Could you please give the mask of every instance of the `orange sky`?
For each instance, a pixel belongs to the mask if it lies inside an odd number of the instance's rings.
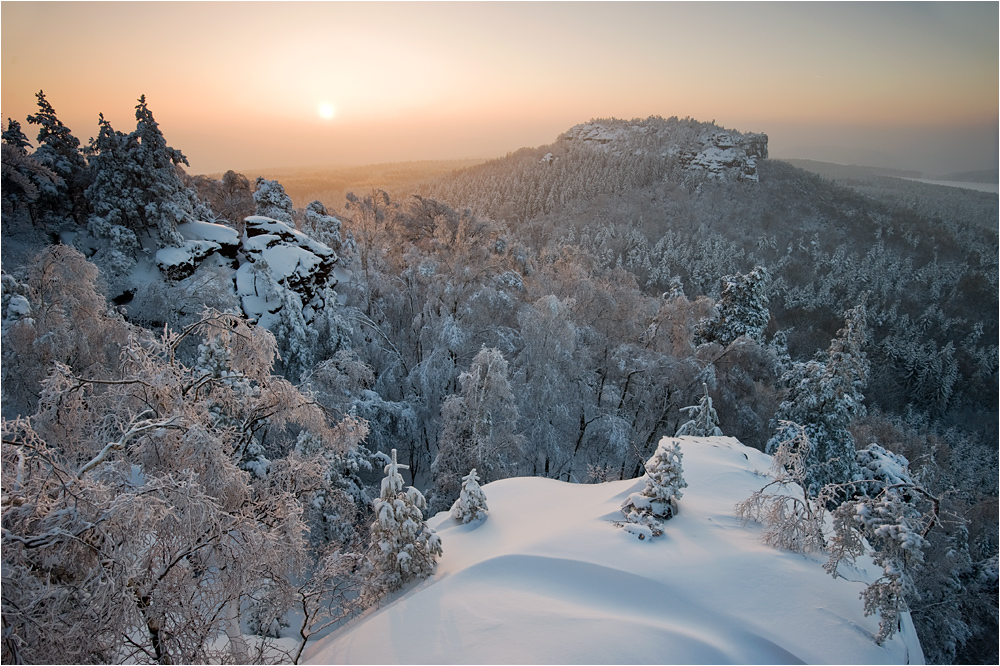
[[[693,116],[743,131],[765,131],[771,136],[771,156],[801,157],[939,172],[996,167],[998,133],[998,3],[802,3],[420,3],[260,2],[104,3],[2,2],[2,115],[20,120],[30,139],[35,135],[23,118],[36,110],[34,93],[42,88],[62,119],[83,142],[95,134],[100,111],[121,131],[133,130],[135,98],[144,93],[170,144],[187,154],[193,173],[269,167],[496,156],[521,147],[549,143],[572,125],[597,117]],[[333,108],[333,118],[320,117],[321,103]]]

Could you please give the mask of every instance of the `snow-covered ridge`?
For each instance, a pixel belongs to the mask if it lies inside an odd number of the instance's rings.
[[[859,593],[880,571],[864,557],[846,579],[827,576],[822,567],[825,556],[793,554],[760,544],[760,526],[740,524],[732,507],[765,484],[772,458],[731,438],[678,438],[687,486],[675,517],[665,523],[663,536],[644,540],[616,527],[623,500],[644,487],[641,479],[591,485],[570,484],[543,478],[512,478],[483,486],[490,507],[486,521],[461,524],[444,511],[427,521],[441,538],[444,552],[434,576],[415,585],[307,650],[310,663],[922,663],[923,656],[908,614],[904,614],[901,632],[881,646],[875,643],[879,617],[865,617]]]

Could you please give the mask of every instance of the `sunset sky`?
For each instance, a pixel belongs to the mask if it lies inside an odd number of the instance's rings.
[[[739,130],[768,132],[772,157],[796,157],[920,170],[931,174],[996,167],[998,158],[998,3],[500,3],[182,2],[174,3],[2,2],[2,115],[19,120],[31,140],[37,132],[23,120],[36,110],[34,93],[42,88],[62,120],[84,142],[96,134],[99,111],[120,131],[134,130],[134,100],[144,94],[169,143],[189,156],[192,173],[291,166],[347,165],[392,161],[498,156],[522,147],[549,143],[572,125],[599,117],[689,116]]]

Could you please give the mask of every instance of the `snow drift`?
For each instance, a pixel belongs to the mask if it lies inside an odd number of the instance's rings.
[[[760,525],[743,525],[733,514],[733,506],[765,483],[771,457],[727,437],[691,438],[680,438],[687,489],[678,504],[680,513],[665,524],[663,537],[643,540],[615,526],[623,500],[644,487],[643,479],[582,486],[541,478],[512,478],[483,486],[491,509],[485,521],[460,524],[444,511],[428,521],[442,539],[444,552],[434,576],[416,584],[306,650],[308,662],[319,663],[923,663],[923,655],[907,613],[899,635],[877,646],[878,616],[864,617],[859,592],[877,576],[877,568],[865,557],[843,578],[834,579],[822,570],[823,556],[782,552],[759,543]]]

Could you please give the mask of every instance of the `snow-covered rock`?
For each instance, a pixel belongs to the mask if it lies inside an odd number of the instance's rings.
[[[231,227],[223,225],[198,221],[177,224],[177,231],[187,240],[201,240],[213,242],[219,245],[221,254],[229,258],[235,258],[239,245],[239,233]]]
[[[167,278],[171,280],[181,280],[194,273],[201,261],[213,253],[221,249],[221,245],[212,241],[200,240],[185,240],[180,247],[165,247],[158,250],[155,256],[157,265]]]
[[[733,132],[717,132],[702,136],[696,145],[685,150],[680,156],[681,163],[688,169],[694,171],[702,171],[710,178],[721,178],[733,173],[738,180],[758,182],[757,167],[757,160],[767,158],[767,134],[744,134]]]
[[[236,287],[244,312],[263,326],[270,328],[281,309],[290,300],[285,291],[293,292],[303,307],[303,314],[312,313],[326,304],[317,301],[324,288],[334,286],[338,280],[335,271],[337,255],[331,248],[282,222],[262,216],[246,217],[245,230],[240,242],[240,250],[244,259],[235,275]],[[306,323],[312,318],[306,315]]]
[[[636,525],[630,532],[614,527],[622,500],[645,487],[644,478],[586,486],[539,478],[513,478],[490,483],[483,488],[490,501],[490,519],[480,524],[459,524],[444,511],[427,522],[441,536],[444,551],[434,576],[412,585],[343,628],[307,648],[308,663],[923,663],[923,655],[908,614],[903,615],[901,632],[881,646],[877,645],[878,616],[865,617],[859,592],[882,572],[868,558],[860,558],[848,579],[831,577],[821,568],[826,557],[780,551],[760,543],[761,526],[742,524],[733,514],[733,506],[766,483],[772,458],[729,437],[691,438],[680,438],[687,486],[681,511],[662,536],[653,540]]]

